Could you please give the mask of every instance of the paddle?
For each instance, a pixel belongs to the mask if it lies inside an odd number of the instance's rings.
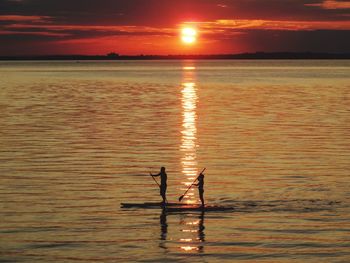
[[[202,171],[193,182],[183,195],[179,197],[179,201],[180,203],[186,194],[197,180],[200,174],[202,174],[206,169],[205,167]]]
[[[150,174],[150,175],[154,181],[155,181],[159,188],[160,188],[160,186],[156,179],[155,179],[151,173]]]

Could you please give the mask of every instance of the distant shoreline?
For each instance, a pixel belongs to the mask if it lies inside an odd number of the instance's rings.
[[[301,53],[291,52],[275,52],[271,53],[259,52],[254,53],[228,54],[206,55],[137,55],[133,56],[125,55],[120,55],[115,53],[111,53],[107,55],[56,55],[34,56],[0,56],[0,60],[2,61],[37,60],[105,60],[181,60],[185,59],[204,60],[246,59],[263,59],[270,60],[274,59],[279,60],[297,60],[320,59],[318,60],[327,59],[350,59],[350,53],[321,53],[305,52]]]

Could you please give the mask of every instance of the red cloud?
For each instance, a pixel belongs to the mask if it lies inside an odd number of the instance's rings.
[[[312,6],[319,7],[325,9],[350,9],[350,2],[340,2],[336,0],[326,0],[322,3],[306,4],[304,5],[307,6]]]
[[[138,33],[142,34],[143,33],[165,34],[170,34],[174,32],[174,29],[164,28],[159,28],[143,26],[117,26],[119,25],[113,26],[108,26],[86,25],[57,25],[29,24],[31,25],[23,24],[12,24],[3,26],[8,29],[34,29],[39,30],[62,31],[69,31],[73,30],[78,31],[89,31],[112,32]]]
[[[15,21],[19,22],[23,21],[38,22],[43,22],[51,18],[52,17],[46,16],[34,16],[16,15],[0,15],[0,21]]]
[[[69,34],[63,33],[45,32],[22,32],[12,31],[4,30],[0,30],[0,35],[28,35],[41,36],[58,37],[65,37],[71,35]]]
[[[225,34],[225,31],[240,30],[256,29],[261,30],[277,30],[296,31],[301,30],[305,31],[314,30],[350,30],[350,21],[291,21],[257,20],[246,20],[238,19],[236,20],[219,20],[206,22],[190,23],[186,23],[195,25],[204,33],[220,33]]]

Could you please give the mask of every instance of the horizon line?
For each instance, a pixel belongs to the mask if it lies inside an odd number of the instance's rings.
[[[235,53],[211,54],[170,54],[164,55],[150,54],[128,55],[120,54],[115,52],[111,52],[106,54],[100,55],[65,54],[34,55],[0,55],[0,60],[42,60],[47,59],[51,60],[56,59],[67,59],[77,60],[81,59],[104,60],[140,59],[350,59],[350,52],[316,52],[308,51],[298,52],[286,51],[272,52],[259,51],[255,52]]]

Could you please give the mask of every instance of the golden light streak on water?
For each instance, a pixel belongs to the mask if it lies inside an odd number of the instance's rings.
[[[204,246],[203,247],[203,242],[205,242],[204,223],[204,213],[202,213],[198,216],[192,215],[187,217],[180,223],[183,227],[182,231],[183,235],[187,235],[179,239],[179,243],[181,241],[180,250],[188,252],[203,252]]]
[[[183,189],[185,189],[191,185],[196,177],[198,171],[197,167],[198,167],[196,151],[197,145],[197,111],[196,113],[197,105],[197,99],[198,101],[197,90],[195,80],[195,67],[187,65],[183,67],[183,80],[181,93],[182,95],[182,114],[183,118],[182,125],[182,143],[180,149],[183,155],[181,160],[182,166],[182,172],[186,179],[181,183],[187,187]],[[196,201],[195,196],[192,189],[185,195],[185,203],[195,203]]]
[[[183,229],[182,232],[189,233],[197,233],[198,231],[197,230]]]
[[[194,240],[191,238],[186,239],[182,238],[181,240],[180,238],[180,241],[185,242],[191,242]]]
[[[191,251],[198,250],[198,247],[186,246],[182,246],[181,249],[185,251]]]
[[[195,221],[186,223],[186,225],[198,225],[200,221],[198,220],[199,221]]]

